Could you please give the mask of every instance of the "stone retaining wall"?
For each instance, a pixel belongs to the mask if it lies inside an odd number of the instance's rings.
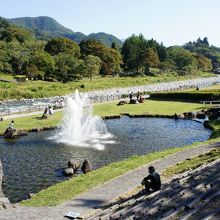
[[[4,196],[2,189],[2,185],[3,175],[3,170],[1,160],[0,162],[0,197]]]
[[[4,174],[3,173],[3,169],[1,161],[0,162],[0,211],[3,207],[5,210],[8,206],[9,204],[10,206],[10,202],[6,196],[5,198],[5,196],[2,189],[2,183]]]

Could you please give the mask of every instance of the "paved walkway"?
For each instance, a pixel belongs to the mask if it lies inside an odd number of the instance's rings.
[[[5,119],[10,119],[24,117],[35,115],[40,114],[38,115],[43,115],[43,111],[37,111],[33,112],[23,113],[17,114],[13,114],[2,117]],[[54,110],[54,112],[62,111],[64,109],[56,109],[58,110]]]
[[[68,201],[61,205],[53,207],[38,207],[40,208],[21,206],[17,204],[13,206],[8,206],[7,209],[2,208],[0,211],[0,219],[3,220],[38,220],[58,220],[67,219],[63,216],[69,211],[80,212],[82,217],[88,216],[90,213],[94,212],[96,208],[99,208],[105,205],[109,204],[109,202],[117,198],[121,195],[133,189],[138,186],[145,175],[147,175],[147,168],[149,164],[141,167],[117,178],[109,182],[98,187],[92,189],[88,192],[82,194],[69,201]],[[160,173],[168,167],[173,165],[186,159],[197,155],[202,154],[211,150],[215,147],[220,147],[220,142],[208,145],[203,145],[199,147],[193,149],[189,149],[182,152],[177,153],[152,163],[151,164],[156,167],[156,170]]]

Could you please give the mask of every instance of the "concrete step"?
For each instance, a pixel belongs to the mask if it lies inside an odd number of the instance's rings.
[[[167,220],[178,214],[180,211],[183,212],[191,210],[194,210],[194,207],[199,205],[197,204],[202,201],[203,202],[217,191],[218,191],[219,187],[220,177],[220,173],[218,177],[215,181],[214,179],[213,181],[214,177],[206,181],[206,184],[209,184],[211,181],[214,185],[214,187],[212,188],[205,188],[207,189],[203,191],[199,191],[198,192],[194,197],[192,201],[183,201],[182,204],[178,205],[174,211],[165,213],[163,215],[163,219],[167,219]],[[203,187],[204,184],[200,184],[199,186],[198,184],[197,190],[200,188],[198,187]]]
[[[194,170],[183,174],[165,183],[160,191],[155,192],[149,195],[134,195],[130,198],[123,202],[116,204],[113,206],[99,212],[94,216],[88,219],[157,219],[170,219],[174,217],[182,210],[182,219],[185,215],[187,219],[194,215],[202,209],[202,205],[201,201],[206,200],[208,201],[218,195],[217,190],[218,192],[220,181],[220,173],[218,168],[220,164],[220,159],[219,161],[210,163],[208,166],[203,166]],[[191,209],[194,205],[197,209]],[[183,210],[189,209],[187,213]],[[216,214],[214,212],[213,216]]]

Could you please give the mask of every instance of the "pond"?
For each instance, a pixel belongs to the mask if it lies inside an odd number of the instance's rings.
[[[27,198],[29,192],[35,193],[49,186],[67,179],[62,173],[62,168],[66,167],[67,163],[70,158],[74,158],[82,163],[84,159],[90,160],[94,169],[101,167],[107,164],[127,158],[133,155],[141,155],[175,146],[178,147],[191,144],[194,142],[207,140],[211,134],[210,130],[203,127],[203,124],[189,120],[179,120],[156,118],[135,118],[131,119],[125,116],[119,119],[106,120],[105,122],[109,132],[113,134],[112,141],[106,143],[104,150],[99,150],[91,148],[81,147],[75,147],[56,143],[49,138],[53,136],[55,131],[48,131],[36,133],[31,133],[27,136],[16,139],[10,141],[0,138],[0,159],[2,160],[4,173],[5,177],[3,183],[3,189],[5,194],[9,199],[13,203]]]

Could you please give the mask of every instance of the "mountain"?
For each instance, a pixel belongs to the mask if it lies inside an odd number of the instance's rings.
[[[40,39],[44,39],[60,37],[66,37],[75,41],[79,43],[83,40],[85,40],[94,39],[99,41],[105,45],[109,47],[111,46],[112,42],[115,42],[118,47],[122,47],[122,41],[120,40],[116,37],[112,35],[105,33],[102,32],[98,33],[93,33],[89,35],[88,36],[80,32],[74,32],[60,24],[54,19],[50,17],[44,16],[41,16],[37,17],[24,17],[8,19],[8,21],[18,26],[20,26],[28,29],[34,32],[36,38]]]
[[[62,36],[66,34],[71,34],[75,33],[71,30],[67,28],[66,28],[60,24],[54,19],[50,17],[45,16],[42,16],[38,17],[25,17],[9,19],[8,20],[12,23],[18,26],[22,26],[23,27],[31,30],[35,33],[36,37],[40,37],[42,34],[42,37],[57,37]]]
[[[101,32],[97,33],[93,33],[87,36],[86,39],[86,40],[90,39],[94,39],[99,41],[105,45],[109,47],[111,47],[112,42],[116,42],[114,43],[119,47],[121,47],[123,43],[122,42],[121,40],[120,40],[116,37],[112,35],[104,33],[105,32]]]

